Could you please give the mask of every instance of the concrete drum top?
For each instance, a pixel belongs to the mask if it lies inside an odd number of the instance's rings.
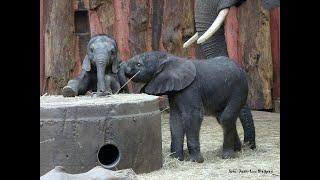
[[[105,97],[87,96],[66,97],[60,96],[62,95],[48,96],[44,96],[40,97],[40,107],[43,108],[49,108],[64,107],[85,106],[91,106],[112,105],[125,103],[129,103],[129,104],[133,103],[135,104],[141,102],[150,101],[154,101],[158,99],[158,98],[159,97],[150,95],[144,94],[115,94],[117,95],[103,96]]]

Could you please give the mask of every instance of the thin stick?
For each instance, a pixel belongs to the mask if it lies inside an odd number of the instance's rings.
[[[169,107],[167,107],[160,112],[161,113],[171,108]]]
[[[132,79],[139,73],[140,73],[140,69],[136,74],[131,77],[125,84],[121,87],[120,88],[115,94],[118,94],[123,87],[124,89],[124,85],[125,87],[131,80]]]

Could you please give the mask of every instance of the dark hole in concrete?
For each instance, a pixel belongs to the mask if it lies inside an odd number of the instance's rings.
[[[106,168],[112,168],[116,166],[119,163],[120,159],[120,152],[117,146],[116,146],[112,144],[105,144],[99,149],[98,156],[98,160],[100,164]]]

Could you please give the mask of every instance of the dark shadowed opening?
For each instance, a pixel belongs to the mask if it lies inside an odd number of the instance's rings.
[[[77,40],[78,52],[76,53],[79,53],[80,57],[79,59],[82,64],[83,60],[84,59],[87,52],[87,45],[89,41],[91,36],[90,31],[90,26],[88,12],[84,7],[80,7],[81,3],[79,5],[79,9],[76,11],[75,12],[74,18],[75,28],[75,33],[77,37],[78,42]]]
[[[118,147],[112,144],[105,144],[99,149],[98,156],[98,160],[100,164],[106,168],[112,168],[116,166],[119,163],[120,159],[120,153]]]
[[[75,33],[78,34],[86,33],[90,33],[89,19],[87,10],[79,10],[75,11],[74,19],[75,27]]]

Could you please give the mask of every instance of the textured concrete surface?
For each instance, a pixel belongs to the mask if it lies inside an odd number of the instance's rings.
[[[97,156],[98,149],[105,143],[110,142],[117,144],[121,154],[121,159],[116,169],[122,169],[131,168],[137,173],[146,173],[161,168],[162,164],[161,127],[161,118],[159,108],[159,100],[157,96],[152,96],[144,94],[119,94],[105,97],[100,97],[82,96],[69,98],[65,98],[61,96],[44,96],[40,97],[40,175],[44,174],[52,169],[56,166],[62,166],[70,173],[82,173],[87,171],[98,165]]]

